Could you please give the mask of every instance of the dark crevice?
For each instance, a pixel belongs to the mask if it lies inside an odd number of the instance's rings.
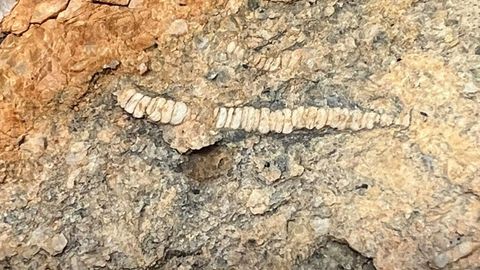
[[[91,2],[94,4],[103,5],[117,7],[129,7],[127,6],[131,3],[130,2],[129,0],[126,4],[122,5],[113,3],[105,2],[101,0],[95,0]]]
[[[185,156],[193,156],[198,155],[203,156],[207,156],[210,154],[211,154],[217,150],[218,150],[219,147],[221,147],[218,142],[217,142],[213,144],[196,150],[191,150],[186,153]]]
[[[294,269],[347,269],[376,270],[372,258],[364,256],[352,248],[350,246],[347,242],[332,237],[328,237],[318,245],[313,254],[304,260],[298,260]],[[334,268],[330,267],[334,266]]]
[[[0,32],[0,46],[2,44],[5,39],[7,35],[8,34],[4,32]]]

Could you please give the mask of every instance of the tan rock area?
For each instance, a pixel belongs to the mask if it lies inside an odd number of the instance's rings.
[[[353,1],[275,0],[164,0],[0,0],[0,269],[416,269],[480,269],[480,4],[475,0],[457,1],[375,0]]]

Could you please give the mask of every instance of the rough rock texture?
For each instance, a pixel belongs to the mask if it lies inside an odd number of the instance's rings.
[[[145,268],[150,269],[313,269],[480,269],[480,43],[480,7],[477,0],[457,1],[371,0],[355,1],[162,1],[50,1],[20,0],[0,26],[6,36],[0,46],[0,144],[3,150],[0,159],[0,268],[31,269]],[[188,125],[162,126],[130,116],[117,105],[113,93],[125,75],[144,92],[204,108],[252,106],[276,109],[301,105],[338,107],[392,113],[411,111],[411,125],[406,129],[387,128],[363,131],[303,130],[285,134],[258,135],[235,130],[213,137],[204,135],[211,122],[193,121]],[[169,146],[185,147],[194,142],[206,147],[182,154]]]
[[[17,1],[15,0],[5,0],[1,2],[0,3],[0,21],[10,12],[15,5]]]
[[[164,34],[171,22],[188,16],[193,24],[205,19],[205,15],[200,16],[205,10],[209,10],[215,3],[211,1],[192,1],[182,4],[171,1],[131,1],[132,8],[122,7],[78,0],[41,0],[24,0],[19,2],[8,16],[2,22],[0,28],[1,32],[14,33],[5,37],[0,48],[0,72],[2,76],[0,82],[0,116],[3,121],[0,127],[0,149],[9,152],[6,158],[12,157],[11,149],[17,138],[31,130],[35,130],[39,119],[57,114],[56,110],[70,109],[84,97],[90,83],[98,73],[118,68],[120,72],[134,71],[143,63],[148,62],[147,52],[143,50],[155,45],[155,40]]]

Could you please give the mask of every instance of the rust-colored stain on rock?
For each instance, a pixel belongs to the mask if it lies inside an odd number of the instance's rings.
[[[181,18],[192,20],[202,20],[201,15],[215,6],[214,1],[192,1],[181,5],[175,1],[130,1],[134,8],[129,8],[77,0],[66,1],[62,0],[43,1],[31,0],[21,0],[1,23],[1,31],[10,33],[0,45],[0,90],[0,114],[2,118],[0,129],[0,148],[4,151],[12,150],[16,139],[35,127],[36,118],[47,117],[51,108],[68,107],[75,103],[85,92],[89,81],[95,72],[100,71],[103,66],[114,60],[121,61],[121,72],[133,71],[139,63],[147,61],[143,50],[155,44],[156,39],[160,38],[172,21]]]

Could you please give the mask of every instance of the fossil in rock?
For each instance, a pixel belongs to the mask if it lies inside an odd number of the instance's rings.
[[[131,113],[133,117],[138,118],[146,117],[154,122],[159,122],[163,124],[179,125],[184,121],[188,113],[188,106],[183,102],[178,102],[160,97],[150,97],[145,95],[133,88],[128,88],[126,89],[122,89],[114,93],[117,97],[117,102],[126,112]]]
[[[465,241],[435,256],[432,261],[435,268],[442,268],[446,267],[450,263],[458,260],[461,258],[466,257],[472,253],[477,249],[480,248],[480,243],[472,241]]]
[[[262,134],[272,132],[288,134],[294,130],[305,129],[321,129],[326,127],[330,127],[339,130],[351,130],[355,131],[363,129],[372,129],[375,127],[384,127],[397,126],[408,127],[410,122],[410,113],[397,117],[387,114],[381,114],[374,112],[364,112],[360,110],[352,110],[344,108],[339,108],[305,107],[301,106],[294,109],[271,110],[267,108],[240,107],[232,108],[220,107],[215,109],[214,116],[216,120],[215,129],[242,129],[248,132],[253,131],[257,131]]]
[[[239,129],[249,132],[258,132],[262,134],[272,132],[288,134],[295,130],[306,129],[320,129],[328,127],[340,130],[350,130],[355,131],[377,127],[384,127],[397,126],[408,127],[410,123],[410,113],[397,116],[369,111],[355,110],[345,108],[315,107],[307,107],[301,106],[293,109],[287,108],[276,110],[270,110],[270,108],[254,108],[249,106],[241,107],[224,107],[220,106],[210,110],[212,112],[202,115],[211,115],[208,120],[214,119],[215,123],[213,128],[217,130],[230,129]],[[187,104],[159,97],[150,97],[131,87],[114,92],[116,96],[118,104],[135,118],[147,118],[152,121],[164,124],[178,125],[183,123],[188,118],[190,111]]]
[[[266,56],[262,54],[250,54],[246,61],[250,65],[258,70],[269,71],[271,72],[279,70],[294,70],[299,69],[301,65],[306,65],[307,68],[314,63],[315,55],[313,49],[304,48],[300,48],[295,50],[286,50],[275,56]]]
[[[243,62],[249,66],[259,70],[273,72],[283,70],[298,70],[303,64],[307,67],[315,64],[315,51],[310,48],[300,48],[292,50],[288,50],[282,51],[273,55],[267,55],[248,50],[248,51],[236,42],[232,40],[226,47],[226,53],[231,59],[235,59]]]

